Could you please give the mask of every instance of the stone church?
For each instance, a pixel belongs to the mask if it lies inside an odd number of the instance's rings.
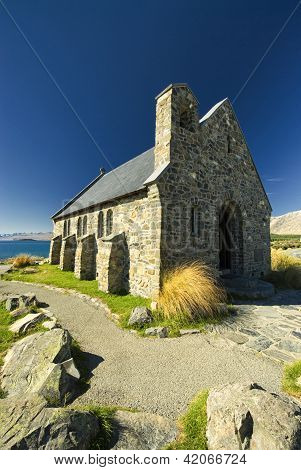
[[[93,181],[53,216],[54,232],[50,249],[50,263],[59,265],[62,270],[74,271],[76,277],[83,279],[97,279],[100,290],[113,293],[126,292],[147,297],[154,297],[158,292],[163,273],[173,267],[191,260],[202,260],[215,268],[222,275],[260,278],[270,270],[270,223],[271,207],[229,98],[214,105],[201,119],[198,114],[198,101],[187,84],[175,84],[169,86],[156,97],[156,125],[155,146],[106,174],[103,170]]]

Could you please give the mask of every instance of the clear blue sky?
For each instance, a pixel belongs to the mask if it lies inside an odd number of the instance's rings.
[[[234,98],[296,5],[298,0],[275,1],[241,0],[216,1],[186,0],[117,1],[83,0],[3,0],[15,20],[43,61],[106,156],[113,168],[154,145],[155,95],[171,82],[188,82],[198,97],[201,115],[223,97]],[[62,97],[26,42],[1,5],[0,11],[0,232],[27,231],[44,231],[51,229],[50,216],[99,173],[99,167],[111,168]],[[301,5],[236,101],[234,106],[274,209],[274,215],[301,209],[301,85]]]

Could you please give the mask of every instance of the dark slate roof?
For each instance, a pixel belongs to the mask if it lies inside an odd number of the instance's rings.
[[[137,191],[144,187],[144,182],[151,176],[154,171],[154,148],[151,148],[140,155],[132,159],[113,170],[103,176],[99,176],[94,180],[59,211],[51,217],[54,218],[64,216],[95,205],[106,202]]]

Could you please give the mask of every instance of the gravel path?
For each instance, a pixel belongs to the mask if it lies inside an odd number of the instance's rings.
[[[166,339],[137,337],[131,333],[118,328],[99,307],[76,296],[53,291],[43,287],[29,286],[25,284],[5,281],[0,281],[0,294],[9,293],[24,293],[30,291],[35,292],[39,300],[49,304],[49,309],[80,344],[83,350],[87,352],[87,359],[92,370],[91,388],[77,400],[84,403],[112,404],[144,410],[174,418],[185,410],[190,400],[202,389],[234,381],[255,381],[272,391],[279,390],[282,367],[268,358],[259,357],[256,352],[240,350],[235,344],[231,345],[218,335],[208,334]]]

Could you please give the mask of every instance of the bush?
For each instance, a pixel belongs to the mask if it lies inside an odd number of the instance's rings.
[[[283,271],[287,269],[288,268],[295,266],[301,266],[301,260],[288,254],[281,250],[272,249],[271,252],[271,266],[273,271]]]
[[[213,316],[218,311],[217,304],[225,302],[226,298],[225,292],[218,284],[213,270],[201,262],[194,262],[177,267],[164,276],[161,290],[159,294],[158,303],[159,310],[161,310],[164,318],[176,318],[180,320],[187,320],[192,321],[200,317],[206,317]]]
[[[12,259],[13,267],[18,268],[23,268],[29,266],[33,263],[33,260],[31,256],[27,254],[21,254],[16,257]]]

